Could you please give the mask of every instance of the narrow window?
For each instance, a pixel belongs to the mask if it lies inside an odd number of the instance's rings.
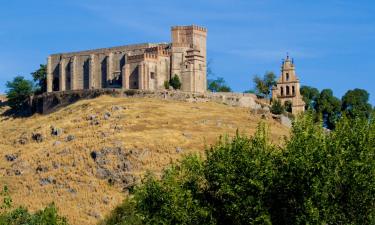
[[[284,89],[285,88],[281,87],[281,96],[284,96]]]
[[[292,86],[292,95],[295,95],[295,88],[296,87]]]
[[[289,81],[289,73],[286,73],[286,81]]]
[[[154,72],[150,72],[150,75],[151,79],[155,79],[155,73]]]
[[[289,86],[286,86],[286,94],[287,96],[290,95],[290,90]]]

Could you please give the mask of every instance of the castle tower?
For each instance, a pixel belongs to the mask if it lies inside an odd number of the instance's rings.
[[[192,25],[190,26],[176,26],[171,29],[172,40],[171,61],[171,76],[177,75],[181,78],[182,85],[181,89],[184,91],[195,92],[205,92],[207,88],[206,79],[206,62],[207,64],[206,55],[206,49],[207,29],[199,26]]]
[[[296,74],[294,65],[293,60],[290,59],[288,55],[285,60],[284,59],[281,68],[281,74],[276,86],[273,87],[272,92],[272,99],[279,99],[284,106],[288,101],[292,106],[292,113],[297,114],[305,110],[305,104],[300,93],[300,82]]]

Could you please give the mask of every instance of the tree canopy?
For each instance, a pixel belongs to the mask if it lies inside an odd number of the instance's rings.
[[[233,225],[252,224],[340,224],[369,225],[375,223],[375,205],[374,201],[375,191],[375,159],[373,155],[375,148],[375,121],[358,118],[354,120],[343,117],[338,122],[334,131],[327,133],[320,124],[314,122],[312,115],[297,118],[293,126],[290,138],[281,146],[273,145],[269,140],[265,125],[261,124],[255,135],[249,138],[238,134],[232,139],[224,137],[217,144],[206,150],[205,161],[196,156],[189,156],[180,162],[165,170],[160,179],[148,174],[141,185],[136,188],[132,196],[116,209],[103,223],[109,225],[142,224],[184,224],[188,225],[203,224]]]
[[[276,85],[276,77],[274,73],[272,72],[266,72],[262,78],[257,75],[254,76],[253,81],[255,84],[255,88],[258,95],[259,96],[267,98],[269,98],[271,94],[272,87]]]
[[[22,110],[27,105],[27,101],[29,97],[33,94],[34,90],[34,86],[32,82],[28,80],[21,76],[17,76],[10,82],[8,81],[6,85],[7,89],[6,93],[7,95],[8,100],[8,104],[14,111],[18,112]]]
[[[306,105],[306,109],[310,109],[311,110],[315,109],[316,105],[316,102],[320,94],[318,89],[313,87],[307,86],[303,86],[300,88],[300,92]]]
[[[369,118],[370,114],[371,114],[372,108],[371,104],[368,103],[369,99],[369,94],[366,90],[360,89],[353,89],[355,90],[350,90],[346,92],[344,96],[342,98],[342,111],[348,116],[352,118],[354,118],[357,116],[368,118]]]
[[[208,90],[212,91],[213,92],[230,92],[231,90],[231,89],[226,83],[224,79],[225,78],[219,77],[215,79],[209,79],[208,82]]]
[[[37,86],[35,92],[38,93],[43,93],[47,91],[47,84],[46,80],[47,74],[47,66],[44,64],[40,64],[40,68],[35,71],[31,73],[31,74],[33,78],[34,82],[36,82]]]

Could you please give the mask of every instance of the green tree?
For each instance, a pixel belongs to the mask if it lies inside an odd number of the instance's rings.
[[[276,99],[277,100],[273,100],[272,103],[270,110],[271,112],[272,113],[277,115],[282,114],[285,110],[280,100]]]
[[[344,96],[342,98],[342,110],[345,114],[351,118],[354,118],[358,116],[362,117],[369,118],[370,114],[371,114],[372,108],[371,104],[368,103],[369,99],[369,94],[366,90],[362,89],[353,89],[355,90],[350,90],[346,92]]]
[[[181,83],[178,75],[176,73],[172,78],[169,83],[170,83],[170,87],[171,86],[176,90],[181,88]]]
[[[316,102],[319,97],[320,94],[318,89],[313,87],[307,86],[303,86],[300,88],[300,92],[303,97],[303,101],[304,101],[306,105],[305,108],[308,110],[315,110],[316,106]]]
[[[6,92],[9,106],[15,111],[18,112],[24,109],[24,108],[27,104],[27,102],[28,98],[32,95],[34,90],[34,86],[32,82],[28,80],[24,79],[24,77],[20,76],[16,76],[12,82],[7,82],[6,86],[8,90]]]
[[[219,77],[215,79],[209,79],[208,82],[208,90],[210,90],[212,92],[231,92],[231,88],[227,85],[224,79],[225,78]]]
[[[33,79],[35,83],[36,81],[37,87],[35,90],[35,91],[37,94],[46,92],[47,90],[47,81],[46,83],[47,75],[47,66],[44,64],[40,64],[40,68],[35,71],[31,73]]]
[[[322,115],[324,125],[329,129],[334,129],[335,127],[336,121],[340,118],[341,114],[341,101],[333,95],[333,93],[331,89],[323,89],[320,94],[316,101],[316,111],[317,113]]]
[[[316,123],[311,114],[307,113],[294,121],[290,137],[282,146],[273,145],[269,140],[266,126],[262,123],[253,137],[248,137],[237,134],[233,139],[226,137],[220,139],[217,144],[206,150],[206,160],[202,161],[197,156],[191,156],[165,170],[159,180],[151,176],[146,176],[143,185],[135,189],[135,194],[113,212],[104,224],[114,225],[129,224],[131,220],[137,224],[216,224],[220,225],[233,224],[237,225],[248,224],[337,224],[372,225],[375,221],[375,205],[374,201],[375,191],[375,159],[373,155],[375,148],[375,120],[358,117],[354,120],[343,116],[336,124],[336,130],[327,133],[320,123]]]
[[[265,98],[269,98],[271,94],[272,87],[276,85],[276,77],[274,73],[272,72],[266,72],[262,79],[261,77],[260,77],[256,75],[254,76],[253,81],[255,84],[255,88],[257,92],[258,95]]]

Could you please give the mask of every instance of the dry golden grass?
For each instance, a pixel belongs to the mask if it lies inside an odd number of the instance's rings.
[[[259,115],[250,114],[249,110],[244,108],[237,108],[215,103],[191,103],[145,98],[118,98],[103,96],[96,99],[81,101],[49,115],[35,115],[29,118],[20,118],[16,119],[0,117],[0,186],[7,184],[10,188],[15,205],[24,205],[33,211],[41,208],[52,202],[56,204],[61,214],[67,217],[72,225],[89,224],[94,224],[98,222],[98,218],[103,217],[126,197],[119,186],[110,186],[107,181],[96,177],[96,164],[90,156],[91,151],[106,147],[121,146],[125,149],[137,152],[137,157],[128,158],[133,164],[132,174],[140,175],[149,169],[157,174],[170,163],[177,161],[183,154],[196,153],[203,155],[205,146],[214,144],[220,135],[234,135],[237,129],[242,133],[250,135],[254,133],[258,124],[261,120]],[[275,143],[279,143],[284,135],[288,135],[288,129],[274,121],[267,121],[271,137]],[[18,141],[22,134],[30,137],[33,132],[39,132],[45,136],[45,140],[40,143],[30,140],[27,144],[21,145]],[[57,137],[50,134],[51,126],[62,128],[64,133]],[[99,125],[90,125],[91,121],[87,120],[87,116],[94,114],[99,118]],[[51,177],[57,182],[47,185],[40,185],[40,179]],[[13,163],[5,160],[5,154],[15,154],[19,157]],[[76,136],[75,140],[68,142],[64,139],[70,134]],[[111,117],[107,120],[103,120],[104,112],[111,112]],[[113,110],[111,106],[122,106],[123,110]],[[21,175],[13,174],[16,169],[21,170]],[[37,167],[44,168],[42,172],[37,172]],[[178,153],[175,148],[181,148],[182,152]],[[60,145],[53,145],[57,141],[61,141]]]

